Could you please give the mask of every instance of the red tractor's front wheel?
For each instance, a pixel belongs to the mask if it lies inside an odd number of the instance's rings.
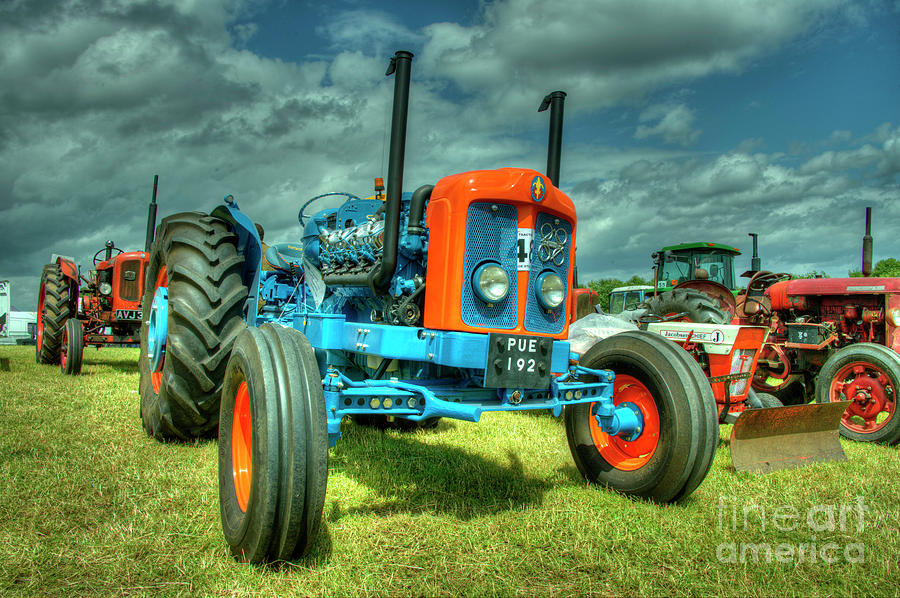
[[[590,403],[567,406],[565,414],[566,429],[571,453],[580,472],[590,482],[608,486],[620,492],[662,502],[678,501],[688,496],[704,479],[711,465],[718,438],[717,408],[710,386],[697,362],[684,350],[656,334],[640,331],[631,331],[614,335],[599,342],[586,352],[580,363],[587,368],[612,370],[615,374],[613,401],[617,407],[626,406],[639,412],[639,419],[643,423],[637,435],[626,438],[606,434],[599,426]]]
[[[60,368],[63,374],[72,375],[76,375],[80,373],[82,368],[83,350],[84,346],[83,327],[82,322],[74,318],[67,320],[63,330],[63,337],[61,345],[60,362]]]
[[[240,560],[258,563],[293,559],[308,554],[318,533],[324,506],[328,467],[328,442],[324,395],[314,351],[307,338],[295,330],[272,324],[266,324],[259,328],[247,328],[237,337],[227,366],[222,390],[218,447],[220,511],[224,534],[233,555]]]
[[[884,346],[871,343],[859,343],[842,348],[830,356],[817,377],[816,388],[816,402],[852,401],[842,417],[840,431],[841,435],[852,440],[888,444],[896,444],[900,439],[900,418],[897,414],[897,393],[900,388],[900,356]]]

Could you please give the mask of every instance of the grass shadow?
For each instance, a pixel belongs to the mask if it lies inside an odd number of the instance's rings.
[[[360,507],[345,508],[336,500],[328,519],[333,523],[346,514],[363,513],[385,515],[399,512],[412,513],[441,513],[450,514],[464,520],[530,505],[540,505],[550,484],[526,473],[518,456],[509,450],[505,456],[507,462],[503,464],[453,446],[426,442],[417,434],[402,434],[395,431],[382,432],[350,425],[345,427],[345,435],[337,445],[330,467],[334,472],[345,474],[377,493],[380,499]]]

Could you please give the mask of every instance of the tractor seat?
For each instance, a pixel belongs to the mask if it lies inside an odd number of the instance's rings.
[[[298,271],[302,268],[303,252],[303,248],[298,245],[290,243],[280,243],[269,246],[265,253],[265,259],[274,269],[289,273]]]

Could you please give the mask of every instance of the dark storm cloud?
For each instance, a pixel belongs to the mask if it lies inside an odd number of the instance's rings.
[[[519,104],[508,86],[498,90],[491,82],[499,80],[514,81],[517,94],[526,88],[538,95],[548,89],[569,90],[573,109],[595,108],[638,97],[665,84],[726,72],[737,72],[755,57],[771,52],[800,33],[818,27],[822,20],[840,10],[842,3],[836,0],[768,2],[755,0],[720,2],[714,0],[629,2],[586,0],[548,2],[541,0],[510,0],[485,4],[482,22],[467,28],[453,23],[437,23],[425,29],[428,37],[421,59],[437,74],[447,77],[468,91],[493,90],[492,98],[508,108]]]

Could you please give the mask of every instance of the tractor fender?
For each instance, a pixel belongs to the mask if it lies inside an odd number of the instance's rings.
[[[78,272],[78,268],[72,260],[61,256],[56,259],[57,266],[59,265],[63,275],[75,282],[75,286],[77,286],[79,276]]]
[[[231,229],[238,237],[237,250],[238,254],[243,255],[245,261],[241,276],[244,284],[250,290],[244,310],[244,318],[248,325],[255,326],[259,299],[259,281],[262,262],[262,244],[255,225],[250,218],[241,211],[235,201],[228,196],[224,205],[218,206],[209,214],[228,223]]]
[[[60,269],[62,274],[69,282],[70,293],[69,298],[70,309],[73,316],[78,313],[79,285],[79,270],[77,265],[70,259],[58,255],[56,262]]]
[[[691,289],[706,294],[715,300],[723,311],[727,312],[729,319],[734,318],[736,309],[736,302],[735,297],[731,290],[719,283],[709,280],[693,280],[684,282],[678,284],[675,288],[679,290],[686,289]]]

